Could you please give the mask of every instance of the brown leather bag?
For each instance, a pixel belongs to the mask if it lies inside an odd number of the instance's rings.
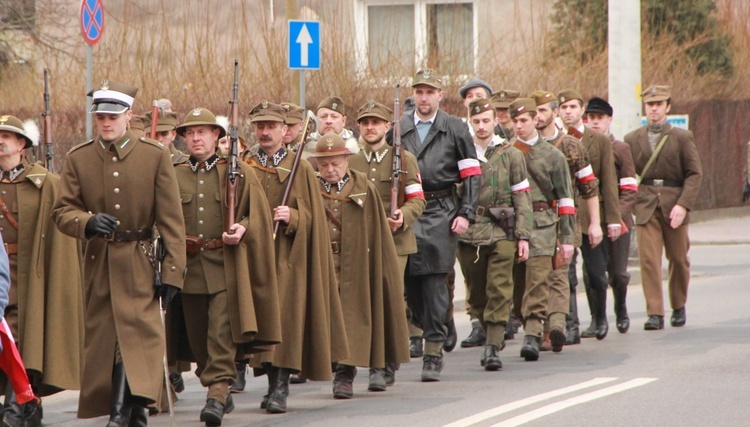
[[[203,239],[196,236],[186,235],[186,251],[187,255],[196,255],[200,253],[200,250],[203,245]]]
[[[515,223],[515,212],[514,208],[506,207],[507,208],[499,207],[492,207],[488,209],[490,218],[501,228],[502,228],[508,237],[508,239],[513,239]]]
[[[562,245],[558,238],[555,245],[555,252],[552,258],[552,265],[555,270],[564,266],[566,263],[563,252]]]

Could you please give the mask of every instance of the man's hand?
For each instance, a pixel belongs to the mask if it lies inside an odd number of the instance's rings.
[[[565,260],[567,264],[571,261],[575,248],[573,245],[567,244],[562,244],[561,246],[563,254]]]
[[[454,220],[452,224],[451,231],[458,235],[462,235],[468,230],[469,222],[467,218],[461,216],[457,216]]]
[[[678,204],[676,204],[673,208],[670,213],[670,226],[675,229],[681,226],[686,216],[687,212],[686,208]]]
[[[105,236],[110,234],[116,230],[117,224],[117,220],[114,216],[104,213],[97,213],[88,220],[85,227],[85,234],[88,239],[95,236]]]
[[[240,241],[244,235],[246,231],[245,227],[235,222],[230,228],[230,234],[224,231],[222,235],[222,240],[225,244],[230,245],[237,245]]]
[[[528,260],[529,254],[529,242],[526,240],[518,240],[517,244],[518,252],[518,261],[521,262]]]
[[[597,246],[601,243],[603,236],[602,230],[600,225],[597,221],[596,223],[592,221],[589,227],[588,231],[588,235],[590,246],[593,248]]]
[[[282,222],[288,224],[290,220],[291,216],[291,212],[289,206],[279,206],[273,209],[273,220]]]
[[[608,236],[612,242],[616,240],[620,237],[622,230],[622,226],[619,224],[609,224],[607,228],[608,232]]]
[[[396,219],[395,220],[393,219],[389,216],[387,219],[390,228],[393,233],[403,225],[403,215],[401,210],[397,209],[394,213],[396,215]]]
[[[161,299],[161,306],[162,310],[166,310],[174,297],[181,291],[181,289],[172,285],[166,284],[162,284],[156,288],[155,293],[155,297]]]

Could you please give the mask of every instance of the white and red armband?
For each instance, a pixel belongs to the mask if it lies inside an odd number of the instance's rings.
[[[405,201],[416,198],[421,199],[425,199],[423,190],[422,185],[417,183],[418,184],[410,184],[405,187]]]
[[[480,163],[478,159],[463,159],[458,162],[458,166],[461,178],[462,179],[472,176],[482,175]]]
[[[575,215],[576,211],[574,201],[572,198],[562,198],[558,200],[557,207],[557,211],[558,215]]]
[[[511,186],[511,189],[512,193],[516,193],[526,191],[530,191],[530,187],[528,179],[524,179],[524,180],[516,184]]]
[[[594,173],[591,165],[589,165],[580,170],[575,173],[577,183],[584,184],[592,181],[596,179],[596,177]]]
[[[637,192],[638,190],[638,184],[636,178],[632,177],[625,177],[620,179],[619,184],[619,190],[621,193],[626,191],[630,191]]]

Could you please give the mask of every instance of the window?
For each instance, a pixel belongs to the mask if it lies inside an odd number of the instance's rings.
[[[356,0],[354,5],[358,72],[365,75],[379,75],[381,70],[409,74],[424,66],[436,69],[442,74],[450,76],[462,76],[474,74],[477,67],[477,29],[476,0]]]

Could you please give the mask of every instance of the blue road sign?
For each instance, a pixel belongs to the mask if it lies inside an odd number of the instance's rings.
[[[290,69],[314,70],[320,69],[320,23],[317,21],[309,21],[289,20],[289,54],[288,56]]]
[[[98,43],[103,34],[104,28],[104,14],[101,0],[82,0],[80,11],[80,21],[82,34],[86,42],[92,46]]]

